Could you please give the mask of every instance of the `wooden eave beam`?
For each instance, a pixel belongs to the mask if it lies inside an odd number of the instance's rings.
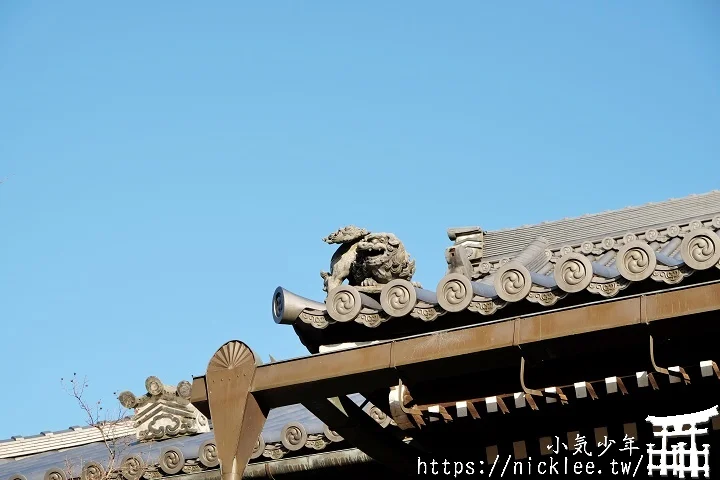
[[[437,332],[351,349],[258,366],[250,390],[264,406],[269,408],[364,391],[370,391],[394,385],[401,374],[415,372],[435,377],[456,376],[457,372],[447,368],[448,364],[472,358],[473,368],[479,368],[479,359],[496,360],[501,353],[519,355],[517,346],[566,337],[574,337],[568,341],[577,342],[577,335],[720,310],[720,282],[706,284],[612,300],[493,323]],[[204,377],[194,377],[191,402],[203,411],[207,402],[207,390]],[[489,362],[488,368],[493,367],[496,362]]]
[[[329,399],[321,398],[304,402],[303,404],[308,410],[351,444],[375,460],[393,469],[399,473],[410,475],[414,472],[419,452],[415,449],[396,438],[384,429],[351,400],[345,395]]]

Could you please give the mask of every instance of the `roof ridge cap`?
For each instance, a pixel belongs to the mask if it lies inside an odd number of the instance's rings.
[[[688,199],[692,198],[709,196],[715,194],[720,194],[720,189],[716,189],[700,194],[695,193],[680,197],[672,197],[664,200],[647,202],[642,204],[628,206],[615,209],[610,209],[598,212],[581,214],[582,215],[571,216],[553,220],[546,220],[541,222],[530,224],[525,224],[513,227],[506,227],[494,230],[488,230],[484,233],[489,234],[512,231],[527,228],[548,225],[573,220],[592,217],[647,207],[655,205],[664,204]]]

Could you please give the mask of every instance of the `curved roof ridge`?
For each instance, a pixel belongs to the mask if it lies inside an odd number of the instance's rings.
[[[558,248],[565,245],[574,245],[589,241],[598,241],[604,238],[631,233],[639,234],[649,229],[665,228],[669,225],[687,223],[701,218],[717,216],[720,212],[720,191],[716,190],[711,192],[637,206],[603,212],[513,228],[485,232],[484,239],[483,258],[489,260],[514,256],[529,243],[539,236],[547,238],[551,248]]]
[[[507,232],[533,227],[544,226],[565,222],[624,212],[632,212],[633,210],[662,205],[671,204],[675,202],[681,202],[702,197],[718,196],[720,199],[720,189],[716,189],[700,194],[690,194],[686,196],[677,198],[674,197],[659,201],[648,202],[637,205],[632,205],[615,209],[604,210],[600,212],[588,213],[576,216],[559,218],[561,219],[543,221],[538,223],[530,224],[525,224],[514,227],[506,227],[494,230],[489,230],[484,233],[489,234]]]

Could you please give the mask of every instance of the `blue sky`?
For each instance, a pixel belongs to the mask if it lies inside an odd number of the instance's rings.
[[[85,418],[58,382],[74,372],[89,377],[88,399],[115,405],[114,390],[143,391],[144,378],[152,374],[171,384],[203,372],[213,351],[228,339],[243,339],[264,357],[288,358],[306,353],[290,327],[274,325],[270,309],[272,292],[279,284],[300,295],[323,300],[321,269],[326,269],[333,249],[320,238],[347,223],[398,234],[418,263],[416,280],[433,287],[445,272],[446,228],[468,225],[497,229],[709,191],[720,186],[720,2],[676,2],[455,2],[450,6],[434,2],[129,2],[0,2],[0,271],[0,331],[4,393],[0,398],[0,439],[82,424]]]

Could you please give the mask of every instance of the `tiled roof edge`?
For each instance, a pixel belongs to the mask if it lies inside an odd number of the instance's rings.
[[[555,224],[557,223],[595,217],[629,211],[646,209],[648,207],[674,203],[703,197],[720,196],[720,189],[712,190],[711,191],[699,194],[692,194],[678,198],[669,198],[661,201],[649,202],[637,205],[632,205],[616,209],[605,210],[601,212],[589,213],[577,216],[545,221],[534,224],[526,224],[514,227],[509,227],[493,230],[488,230],[484,232],[488,234],[508,232],[531,227]]]
[[[587,241],[598,241],[605,237],[623,235],[627,233],[640,233],[652,228],[659,229],[666,225],[674,223],[681,224],[709,216],[720,214],[720,190],[707,193],[620,209],[511,228],[484,232],[483,258],[487,261],[514,256],[531,241],[540,236],[547,238],[551,248]]]
[[[71,427],[70,429],[36,435],[29,437],[21,437],[17,436],[7,440],[0,441],[0,458],[13,458],[83,445],[101,441],[105,438],[113,439],[135,434],[134,422],[130,419],[115,423],[103,425],[79,427]],[[105,428],[105,433],[101,432],[99,428]]]
[[[280,287],[274,292],[273,313],[276,322],[290,324],[301,322],[322,330],[336,323],[356,322],[369,327],[376,327],[394,317],[414,317],[422,321],[432,321],[449,312],[471,311],[483,315],[492,315],[508,304],[526,300],[547,307],[570,295],[585,291],[605,297],[614,297],[631,284],[651,280],[673,286],[698,271],[712,271],[720,273],[720,212],[684,224],[669,223],[660,228],[650,228],[645,231],[551,248],[546,238],[536,238],[514,257],[488,261],[481,258],[444,276],[434,291],[426,290],[403,279],[393,280],[379,288],[379,301],[362,294],[359,288],[344,284],[330,292],[324,305],[295,295]],[[465,258],[467,251],[462,243],[455,246],[452,255]]]

